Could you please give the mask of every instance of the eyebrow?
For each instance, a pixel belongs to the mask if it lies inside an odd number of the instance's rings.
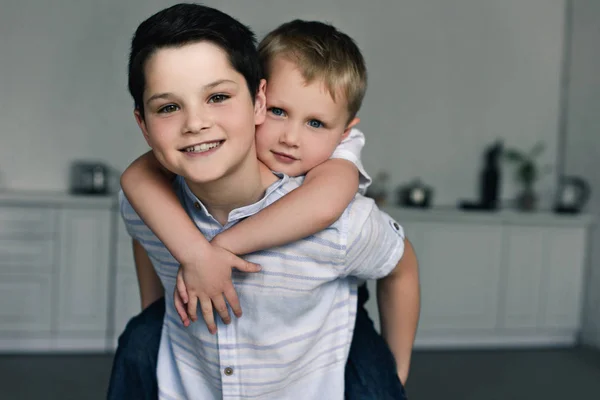
[[[222,84],[226,83],[230,83],[239,86],[235,81],[227,79],[220,79],[203,86],[203,91],[210,90]],[[159,99],[166,99],[173,96],[173,94],[169,92],[162,93],[158,93],[150,96],[146,102],[146,105],[150,104],[153,101]]]

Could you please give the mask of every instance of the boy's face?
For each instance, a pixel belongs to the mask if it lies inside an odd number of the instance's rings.
[[[237,170],[245,161],[256,157],[254,150],[255,125],[261,124],[265,117],[263,81],[254,105],[244,77],[232,67],[225,52],[219,47],[209,42],[198,42],[178,47],[158,49],[145,63],[144,117],[136,110],[136,119],[147,141],[160,163],[170,171],[196,183],[211,182]]]
[[[256,128],[256,146],[258,158],[272,170],[284,173],[291,176],[303,175],[314,167],[329,159],[335,149],[343,138],[347,136],[351,128],[360,121],[356,118],[347,125],[348,114],[346,101],[342,95],[336,95],[336,103],[321,81],[317,79],[308,85],[294,63],[282,57],[272,60],[271,71],[266,91],[267,113],[264,123]]]

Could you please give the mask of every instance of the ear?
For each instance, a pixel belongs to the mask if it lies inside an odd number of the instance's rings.
[[[258,89],[255,96],[254,108],[255,118],[255,125],[259,125],[263,123],[266,117],[266,85],[267,83],[265,79],[261,79]]]
[[[136,108],[134,111],[134,115],[136,122],[143,134],[146,141],[148,145],[152,148],[151,140],[150,139],[145,122],[144,118],[139,109]]]
[[[356,117],[352,119],[345,129],[343,134],[342,135],[341,140],[343,140],[347,138],[347,137],[350,133],[351,129],[357,125],[360,121],[360,118]]]

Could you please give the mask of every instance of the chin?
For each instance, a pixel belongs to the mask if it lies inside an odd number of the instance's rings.
[[[191,172],[182,173],[181,176],[187,181],[191,183],[198,184],[206,184],[214,182],[220,179],[225,175],[223,171],[213,169],[210,172],[206,171]]]

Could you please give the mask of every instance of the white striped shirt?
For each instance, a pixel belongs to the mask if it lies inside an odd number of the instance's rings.
[[[368,188],[373,181],[366,171],[361,161],[361,153],[365,143],[365,137],[363,133],[356,128],[352,128],[348,136],[337,146],[332,155],[331,158],[336,159],[344,159],[354,163],[359,172],[359,185],[358,192],[363,195],[365,195]]]
[[[261,272],[244,274],[234,271],[233,281],[245,314],[226,325],[217,317],[218,334],[210,335],[202,318],[185,328],[175,310],[172,297],[174,291],[178,264],[165,247],[142,221],[121,192],[121,212],[129,232],[146,250],[165,288],[166,308],[158,360],[158,378],[160,399],[322,399],[335,400],[344,398],[344,371],[355,323],[357,278],[372,279],[383,277],[393,269],[404,252],[403,229],[386,214],[378,210],[371,199],[357,195],[338,221],[322,232],[293,243],[248,255],[246,259],[262,266]],[[303,179],[283,177],[269,187],[260,202],[231,211],[227,224],[223,227],[209,214],[180,176],[174,181],[174,188],[185,209],[208,240],[243,219],[258,212],[300,185]]]

